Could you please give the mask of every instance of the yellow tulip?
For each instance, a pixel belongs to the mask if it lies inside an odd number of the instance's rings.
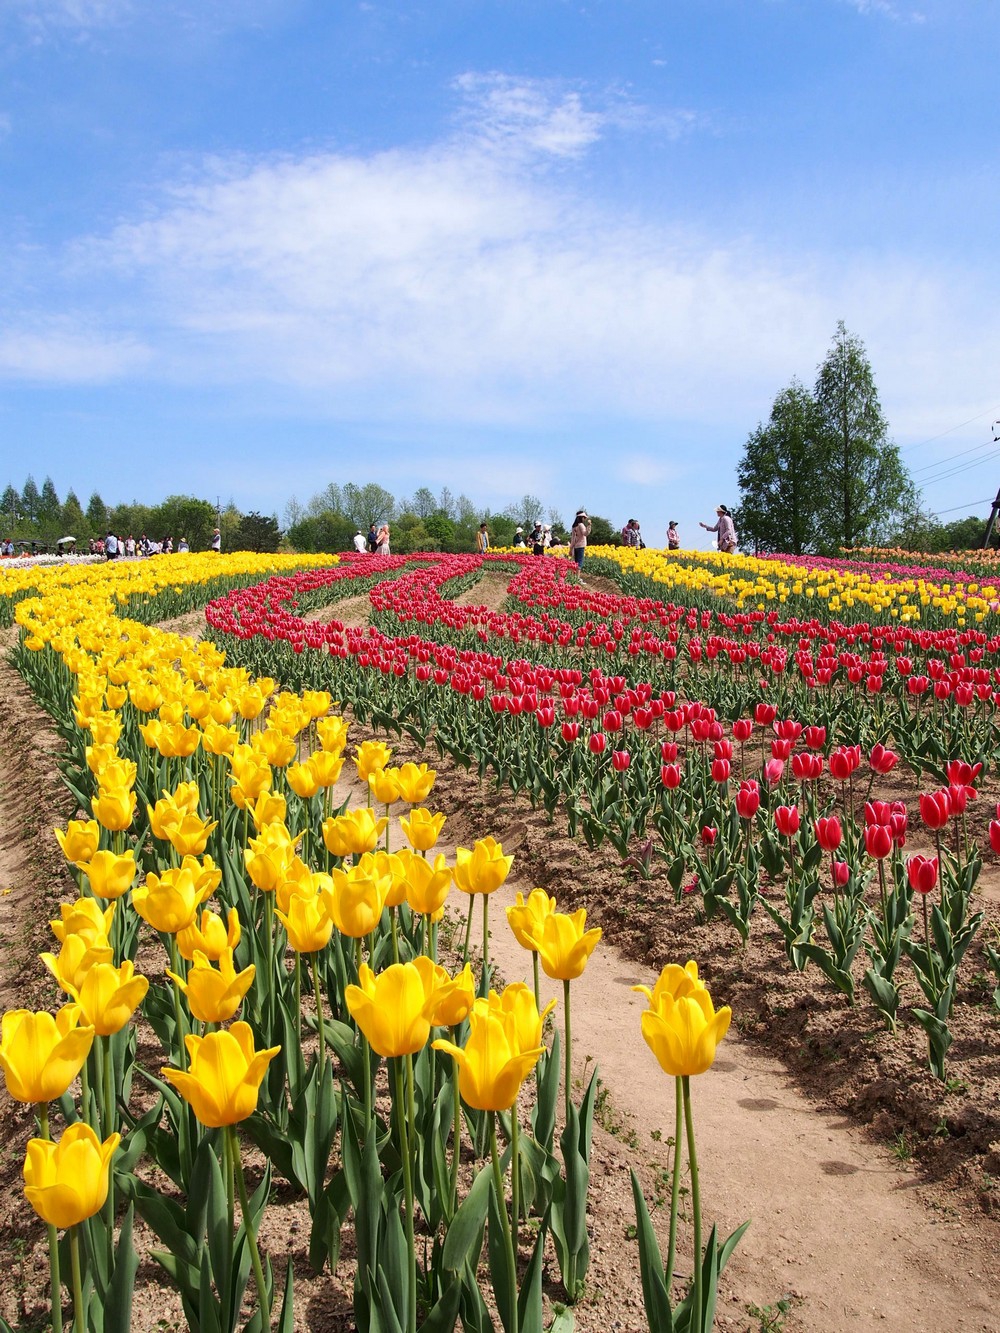
[[[270,1062],[279,1052],[280,1046],[255,1052],[252,1029],[245,1022],[235,1022],[229,1029],[211,1033],[203,1038],[191,1034],[185,1038],[189,1059],[189,1070],[182,1071],[167,1067],[161,1070],[162,1075],[173,1084],[192,1107],[198,1120],[208,1128],[217,1128],[239,1123],[256,1109],[260,1085]]]
[[[156,745],[157,750],[164,758],[185,758],[190,756],[199,748],[202,733],[197,726],[188,727],[179,722],[163,726]]]
[[[343,934],[352,938],[360,938],[372,932],[380,920],[392,882],[391,876],[376,873],[364,874],[358,866],[345,870],[335,868],[331,873],[332,888],[323,891],[328,901],[330,914],[338,930]]]
[[[367,780],[370,791],[374,800],[381,804],[388,806],[400,799],[400,789],[396,770],[388,767],[383,769],[377,769],[370,773]]]
[[[424,852],[432,850],[439,838],[447,817],[442,813],[432,813],[424,808],[418,807],[411,810],[408,818],[400,816],[399,823],[411,847],[416,851]]]
[[[62,990],[71,995],[76,994],[90,968],[100,963],[112,963],[114,953],[106,940],[99,939],[92,943],[80,935],[70,934],[63,943],[57,956],[48,951],[38,956],[53,976]]]
[[[585,931],[586,909],[582,908],[572,914],[568,914],[552,911],[545,915],[539,925],[525,924],[525,934],[538,954],[544,972],[551,978],[566,981],[577,978],[583,973],[592,952],[602,935],[600,927]]]
[[[100,840],[100,827],[96,820],[69,820],[65,831],[58,829],[53,830],[67,862],[78,864],[89,862],[98,849]]]
[[[491,837],[486,837],[475,842],[472,850],[460,847],[456,851],[456,862],[453,872],[454,881],[458,888],[469,894],[490,894],[502,885],[506,879],[513,862],[513,856],[504,856],[501,844]]]
[[[196,950],[191,968],[185,978],[167,969],[167,974],[185,995],[191,1014],[202,1023],[220,1023],[228,1021],[236,1012],[254,980],[255,968],[252,964],[238,974],[235,970],[233,951],[228,948],[223,950],[218,959],[218,969],[214,968],[206,955]]]
[[[322,832],[324,843],[331,855],[343,858],[349,855],[360,855],[374,850],[388,823],[387,817],[377,818],[370,807],[360,807],[341,815],[323,821]]]
[[[318,786],[325,789],[334,786],[340,778],[344,762],[342,755],[324,750],[320,750],[312,754],[307,762],[307,766],[313,774]]]
[[[167,837],[176,852],[182,856],[199,856],[204,853],[210,833],[218,826],[218,821],[205,822],[197,814],[184,814],[179,822],[168,829]]]
[[[336,757],[341,755],[346,745],[349,725],[343,717],[337,716],[329,716],[318,721],[316,729],[323,751]]]
[[[100,788],[98,796],[91,798],[91,806],[94,816],[102,827],[113,832],[127,830],[132,824],[136,806],[136,798],[134,792],[125,788],[110,791]]]
[[[0,1067],[3,1071],[9,1095],[15,1100],[28,1103],[46,1103],[63,1095],[69,1088],[89,1054],[94,1035],[93,1027],[79,1026],[81,1014],[76,1003],[63,1006],[55,1015],[42,1011],[14,1010],[4,1013],[0,1022]]]
[[[329,712],[332,702],[332,697],[329,692],[316,690],[303,690],[301,698],[302,704],[312,719],[319,719]]]
[[[386,896],[385,905],[390,908],[399,906],[406,901],[406,867],[398,854],[379,851],[363,854],[357,862],[359,873],[371,875],[388,876],[390,880],[390,886]]]
[[[545,918],[556,911],[556,900],[548,895],[542,888],[535,888],[529,895],[526,902],[521,892],[517,892],[515,905],[507,907],[506,912],[508,922],[515,937],[521,946],[530,951],[536,951],[536,947],[531,938],[530,933],[541,929]]]
[[[99,1212],[106,1201],[109,1184],[109,1166],[120,1141],[120,1135],[115,1133],[102,1143],[88,1123],[78,1122],[67,1127],[58,1142],[35,1138],[29,1140],[23,1170],[26,1198],[40,1218],[52,1226],[63,1229],[76,1225]]]
[[[470,1032],[464,1049],[447,1040],[434,1041],[434,1048],[450,1054],[459,1065],[459,1090],[466,1104],[475,1109],[487,1111],[509,1110],[515,1102],[522,1083],[534,1067],[544,1048],[540,1041],[542,1019],[535,1008],[533,1024],[522,999],[505,1006],[501,997],[492,992],[488,1001],[477,1001],[469,1015]],[[523,1044],[537,1026],[539,1037],[534,1047]],[[522,987],[533,1008],[535,1000],[526,987]]]
[[[117,745],[121,732],[121,719],[114,713],[97,713],[90,720],[89,727],[95,743],[102,745],[106,744]]]
[[[194,922],[198,908],[214,893],[222,876],[207,857],[205,867],[193,857],[186,856],[180,867],[167,870],[161,875],[149,872],[144,884],[133,891],[133,904],[141,917],[155,929],[163,933],[173,934],[185,929]]]
[[[117,900],[131,887],[137,872],[134,852],[118,854],[105,850],[100,850],[95,853],[89,863],[77,862],[78,867],[88,879],[91,891],[95,896],[108,900]]]
[[[135,682],[129,688],[129,696],[133,705],[139,712],[148,714],[157,710],[163,702],[163,697],[158,687],[150,682]]]
[[[451,888],[452,874],[443,854],[438,854],[433,863],[407,849],[396,854],[404,867],[406,900],[413,911],[425,915],[432,916],[442,908]]]
[[[465,967],[453,978],[440,966],[435,967],[435,983],[429,1004],[428,1015],[432,1026],[442,1026],[455,1027],[463,1021],[471,1011],[476,997],[476,981],[470,964],[466,963]]]
[[[262,790],[248,809],[251,817],[258,832],[268,824],[284,824],[287,812],[287,803],[285,797],[267,790]]]
[[[257,888],[266,892],[273,892],[277,885],[285,876],[295,854],[295,848],[302,834],[293,839],[283,823],[274,822],[265,825],[263,831],[258,837],[250,839],[248,845],[244,850],[244,857],[248,875]]]
[[[125,960],[118,969],[112,963],[98,963],[88,970],[75,996],[85,1020],[99,1036],[108,1036],[119,1031],[127,1022],[147,993],[148,979],[135,973],[131,960]]]
[[[370,774],[385,767],[391,758],[391,750],[384,742],[372,740],[365,742],[355,750],[355,756],[358,775],[362,782],[366,783]]]
[[[208,754],[231,756],[239,740],[237,729],[212,721],[203,724],[202,735],[202,749]]]
[[[359,969],[359,985],[348,985],[344,992],[345,1004],[374,1051],[386,1058],[416,1053],[426,1044],[431,1029],[427,1011],[435,984],[435,965],[428,957],[419,956],[409,963],[392,965],[376,976],[365,963]]]
[[[330,910],[330,899],[316,892],[312,894],[293,893],[289,896],[286,910],[278,910],[276,914],[285,927],[290,947],[298,953],[315,953],[326,947],[331,937],[334,923]]]
[[[317,794],[320,786],[316,773],[310,762],[289,765],[286,771],[286,777],[288,784],[296,795],[305,800],[310,799]]]
[[[203,910],[199,923],[197,918],[185,929],[177,932],[176,939],[181,956],[191,962],[197,950],[213,961],[217,961],[225,949],[235,949],[241,939],[241,927],[237,907],[229,910],[227,922],[223,922],[220,916],[208,909]]]
[[[84,939],[88,945],[107,944],[115,911],[114,903],[105,910],[92,897],[81,897],[73,902],[60,904],[60,919],[50,921],[50,927],[56,939],[62,944],[69,935],[77,935]]]
[[[234,701],[241,718],[248,721],[255,720],[263,710],[267,699],[267,693],[257,685],[251,685],[242,690]]]
[[[705,984],[699,979],[697,961],[690,960],[682,967],[678,964],[669,963],[664,966],[652,990],[644,985],[633,986],[632,990],[645,995],[652,1009],[658,1009],[664,994],[669,994],[675,999],[690,995],[695,989],[705,989]]]
[[[407,761],[397,771],[397,776],[401,798],[411,805],[417,805],[426,800],[436,779],[437,773],[425,763],[418,765]]]
[[[117,758],[117,749],[113,746],[94,746],[86,746],[85,755],[88,768],[95,778],[109,762]]]
[[[282,732],[273,727],[268,727],[253,736],[252,745],[266,760],[271,767],[285,767],[295,758],[298,748],[297,742],[289,738]]]
[[[660,992],[656,1008],[651,1007],[642,1014],[641,1023],[642,1034],[664,1072],[678,1078],[704,1073],[713,1064],[717,1045],[725,1036],[731,1020],[731,1009],[727,1006],[716,1012],[708,991],[703,987],[695,987],[676,999],[666,987]]]

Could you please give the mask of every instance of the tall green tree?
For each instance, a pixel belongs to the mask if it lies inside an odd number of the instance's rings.
[[[29,475],[26,480],[24,488],[21,494],[21,500],[20,509],[25,520],[32,525],[37,524],[39,510],[40,498],[39,492],[33,476]]]
[[[47,476],[44,481],[38,503],[37,520],[40,532],[48,539],[54,539],[61,535],[54,530],[60,525],[62,506],[52,478]]]
[[[822,436],[822,456],[815,480],[820,501],[818,529],[827,546],[852,547],[877,542],[891,530],[899,514],[916,509],[916,492],[894,444],[888,441],[888,431],[864,344],[839,321],[830,351],[820,366],[814,392]]]
[[[90,497],[86,510],[87,517],[94,532],[101,535],[105,533],[108,520],[108,509],[99,493],[95,491]]]
[[[341,490],[342,512],[365,533],[373,522],[377,526],[383,522],[395,518],[395,502],[392,494],[376,483],[369,483],[363,486],[347,483]]]
[[[258,553],[272,553],[277,551],[280,541],[281,535],[277,519],[273,516],[265,516],[253,510],[242,516],[239,525],[238,532],[233,544],[233,549]]]
[[[13,534],[17,529],[21,519],[21,498],[19,493],[9,482],[0,498],[0,528],[5,533]]]
[[[744,547],[798,555],[814,550],[818,539],[821,498],[816,483],[816,469],[822,465],[824,454],[822,425],[814,398],[797,379],[775,398],[767,424],[759,424],[747,439],[737,473],[741,501],[734,519]]]
[[[437,510],[438,505],[431,491],[426,487],[421,487],[415,492],[409,507],[416,516],[424,521]]]
[[[79,543],[84,542],[92,535],[81,505],[75,493],[72,489],[68,492],[61,509],[60,524],[62,531],[59,535],[73,535]]]

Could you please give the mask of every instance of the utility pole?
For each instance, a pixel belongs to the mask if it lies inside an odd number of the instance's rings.
[[[1000,513],[1000,488],[994,500],[981,544],[982,549],[986,549],[989,545],[992,537],[997,527],[997,518]],[[994,435],[993,440],[994,444],[1000,442],[1000,435]],[[1000,420],[992,423],[993,430],[1000,424]]]

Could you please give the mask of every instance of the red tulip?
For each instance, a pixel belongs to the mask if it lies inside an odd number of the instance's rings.
[[[605,735],[600,732],[595,732],[590,735],[588,743],[591,752],[596,755],[604,753],[607,745],[607,740]]]
[[[851,875],[851,868],[848,862],[834,861],[831,864],[831,870],[833,882],[836,887],[842,887],[848,883]]]
[[[612,752],[612,764],[614,769],[619,772],[625,771],[630,766],[631,758],[629,751],[619,750]]]
[[[939,867],[938,857],[927,857],[920,855],[914,855],[907,859],[907,868],[908,882],[913,890],[922,894],[926,894],[932,891],[937,883]]]
[[[994,853],[1000,854],[1000,819],[989,822],[989,835],[991,847]]]
[[[772,758],[784,761],[788,760],[791,755],[793,747],[793,741],[786,739],[777,738],[771,742],[771,748]]]
[[[780,781],[784,772],[784,761],[779,759],[771,758],[764,766],[764,777],[769,786],[773,786]]]
[[[661,782],[664,787],[671,790],[676,788],[680,785],[682,778],[682,771],[679,765],[675,764],[666,764],[661,767]]]
[[[792,771],[794,776],[801,781],[817,781],[821,775],[823,770],[823,760],[821,756],[807,752],[802,752],[792,757]]]
[[[832,853],[838,849],[842,841],[842,829],[840,821],[836,815],[831,817],[820,818],[815,821],[814,828],[817,840],[824,851]]]
[[[678,753],[678,746],[676,742],[670,741],[662,741],[660,751],[661,760],[665,763],[672,763],[676,761]]]
[[[713,846],[716,840],[718,833],[717,827],[709,826],[704,826],[701,830],[701,839],[703,844],[707,847]]]
[[[731,762],[727,759],[717,759],[712,761],[711,770],[711,777],[714,782],[721,784],[728,781],[731,773]]]
[[[875,824],[866,826],[864,836],[866,850],[871,857],[878,859],[883,859],[891,853],[893,845],[891,830],[887,825]]]
[[[899,760],[898,754],[879,743],[874,746],[869,757],[870,765],[875,772],[881,775],[887,774],[895,767]]]
[[[920,816],[926,827],[932,830],[938,830],[946,826],[951,814],[951,798],[948,789],[944,789],[935,793],[920,795],[919,800]]]
[[[760,806],[760,794],[758,784],[752,780],[747,780],[742,783],[735,797],[735,803],[738,815],[742,818],[747,819],[753,818]],[[1000,820],[997,827],[1000,828]]]
[[[564,721],[561,726],[561,734],[564,741],[570,743],[574,741],[579,737],[580,731],[580,723],[574,722]]]
[[[878,825],[888,825],[891,819],[892,811],[892,806],[889,802],[881,801],[867,802],[864,809],[865,826]]]
[[[825,747],[827,734],[826,728],[818,725],[812,725],[805,728],[803,732],[803,739],[808,748],[812,750],[821,750]]]
[[[753,721],[749,719],[739,719],[733,723],[732,729],[733,737],[742,744],[749,739],[753,729]]]
[[[800,825],[800,814],[797,806],[777,806],[774,812],[775,825],[780,835],[789,838],[795,837]]]
[[[757,704],[755,708],[755,720],[758,725],[766,726],[771,724],[775,720],[777,709],[773,706],[762,702]]]

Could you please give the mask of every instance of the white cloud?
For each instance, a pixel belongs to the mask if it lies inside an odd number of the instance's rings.
[[[675,464],[660,457],[654,457],[648,454],[633,453],[622,457],[617,464],[617,473],[622,480],[636,485],[653,487],[661,485],[680,476],[683,470]]]
[[[923,11],[901,6],[890,0],[846,0],[844,1],[863,16],[876,15],[900,22],[915,23],[922,23],[926,21],[926,17]]]
[[[455,86],[463,96],[465,120],[468,132],[494,147],[507,150],[524,149],[560,157],[578,157],[600,136],[605,120],[605,114],[585,107],[578,91],[561,92],[555,84],[537,80],[519,79],[496,72],[487,74],[467,73],[455,79]]]
[[[135,329],[131,343],[116,335],[92,346],[89,333],[64,360],[45,339],[19,362],[8,344],[6,372],[59,377],[61,364],[100,376],[134,369],[182,384],[268,386],[306,400],[317,413],[374,422],[484,423],[524,430],[606,413],[639,421],[743,422],[766,416],[774,394],[796,374],[809,384],[841,317],[867,344],[886,408],[914,423],[937,402],[978,403],[1000,360],[1000,341],[986,301],[992,285],[953,262],[796,254],[689,225],[638,223],[573,192],[563,167],[550,176],[539,163],[598,132],[596,121],[582,103],[517,91],[488,76],[501,105],[495,117],[538,151],[499,152],[487,137],[462,136],[425,150],[205,162],[164,195],[148,216],[76,247],[64,268],[65,286],[93,284],[94,310],[108,310],[108,280],[115,281],[115,326]],[[643,483],[650,463],[637,458],[630,478]]]
[[[118,22],[133,12],[134,0],[7,0],[7,17],[18,19],[37,31],[52,28],[86,29],[103,27]]]
[[[43,329],[5,330],[0,336],[0,378],[34,381],[53,381],[65,383],[102,383],[116,379],[141,367],[149,357],[140,342],[131,338],[115,339],[98,332],[70,326],[66,320]]]

